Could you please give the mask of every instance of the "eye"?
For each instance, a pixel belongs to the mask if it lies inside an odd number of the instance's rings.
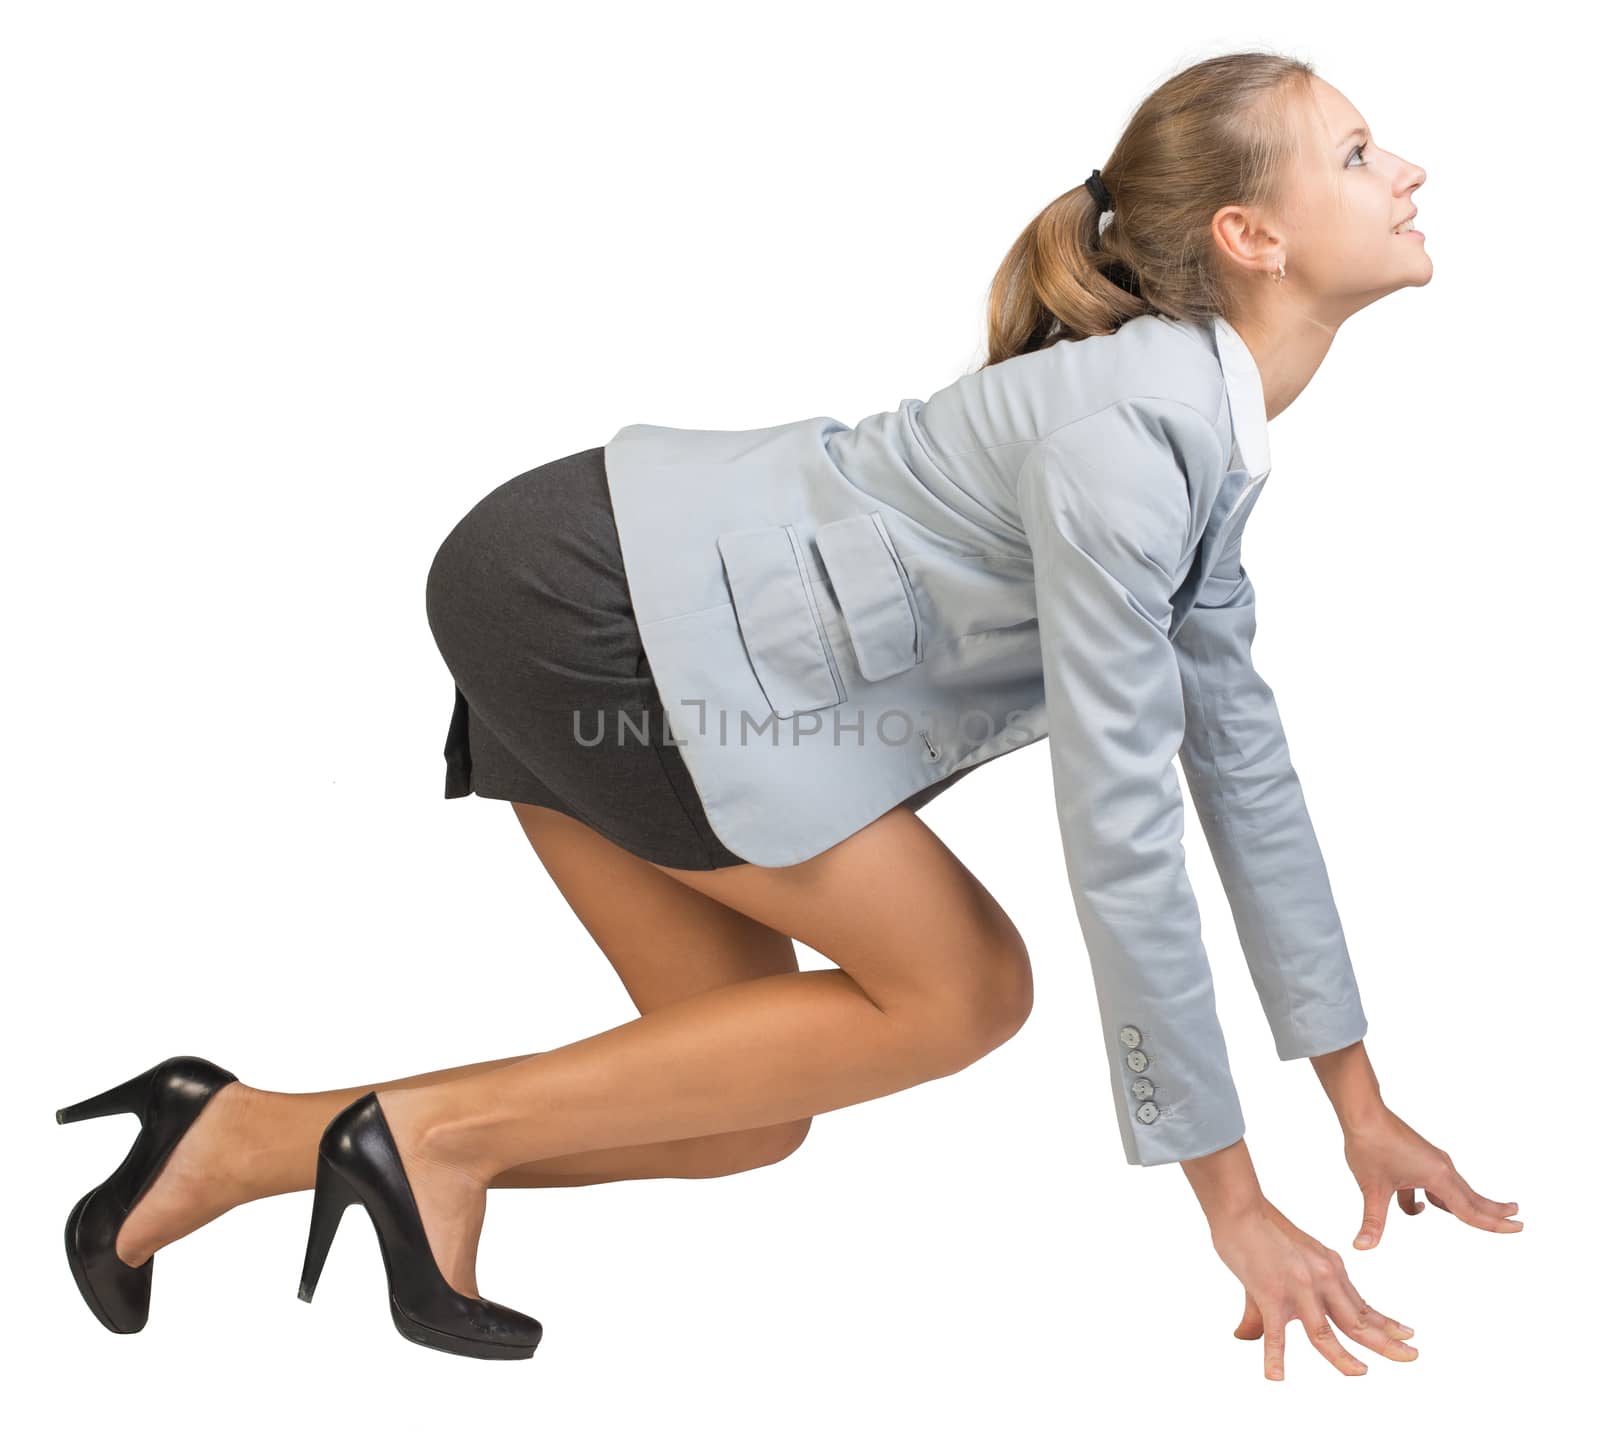
[[[1364,159],[1364,153],[1369,143],[1362,143],[1351,152],[1351,158],[1358,157],[1362,157],[1361,164],[1363,165],[1367,164]]]

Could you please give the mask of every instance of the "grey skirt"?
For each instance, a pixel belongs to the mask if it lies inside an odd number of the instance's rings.
[[[493,489],[455,525],[437,551],[426,581],[428,625],[457,687],[446,743],[445,798],[469,795],[540,805],[567,814],[642,859],[682,870],[703,870],[747,863],[715,836],[668,724],[632,612],[601,445],[538,466]],[[971,770],[960,770],[904,801],[917,810]]]

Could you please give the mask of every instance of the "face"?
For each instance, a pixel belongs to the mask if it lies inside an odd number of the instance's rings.
[[[1426,285],[1434,269],[1421,230],[1396,229],[1418,206],[1415,193],[1425,180],[1425,170],[1377,144],[1360,112],[1334,87],[1313,76],[1311,95],[1296,102],[1294,113],[1299,147],[1282,209],[1250,228],[1247,215],[1239,216],[1230,243],[1236,259],[1267,263],[1268,273],[1275,273],[1280,258],[1286,270],[1282,286],[1331,326],[1379,298],[1404,287]],[[1271,289],[1279,284],[1269,280],[1256,283]],[[1413,228],[1424,219],[1419,212],[1412,221]]]

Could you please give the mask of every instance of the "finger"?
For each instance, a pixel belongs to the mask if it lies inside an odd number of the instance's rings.
[[[1364,1212],[1362,1224],[1353,1244],[1358,1249],[1370,1249],[1378,1244],[1384,1229],[1389,1201],[1393,1192],[1387,1187],[1364,1192]]]
[[[1515,1214],[1516,1203],[1493,1203],[1472,1190],[1464,1180],[1458,1175],[1440,1187],[1440,1192],[1444,1197],[1445,1208],[1466,1224],[1482,1230],[1504,1234],[1510,1234],[1520,1231],[1523,1223],[1506,1219],[1508,1214]],[[1430,1199],[1435,1199],[1430,1191]]]
[[[1324,1294],[1328,1313],[1347,1336],[1389,1359],[1400,1361],[1414,1360],[1419,1352],[1402,1338],[1413,1334],[1411,1329],[1371,1307],[1358,1293],[1339,1263],[1334,1262],[1335,1273]]]
[[[1300,1320],[1312,1345],[1344,1374],[1354,1376],[1366,1374],[1367,1366],[1346,1349],[1316,1301],[1310,1301],[1302,1311]]]
[[[1270,1380],[1282,1380],[1284,1376],[1285,1346],[1287,1317],[1264,1318],[1264,1364],[1265,1376]]]
[[[1415,1187],[1405,1187],[1398,1192],[1398,1203],[1403,1211],[1410,1215],[1417,1215],[1425,1209],[1424,1203],[1418,1202],[1415,1198]]]
[[[1353,1321],[1374,1323],[1384,1335],[1400,1340],[1416,1335],[1408,1325],[1382,1313],[1356,1289],[1338,1252],[1334,1252],[1327,1258],[1333,1271],[1333,1288],[1341,1292],[1344,1304]]]
[[[1424,1193],[1428,1201],[1440,1209],[1452,1214],[1449,1206],[1446,1201],[1433,1191],[1425,1188]]]
[[[1331,1261],[1337,1282],[1342,1287],[1352,1310],[1369,1315],[1372,1320],[1378,1323],[1385,1334],[1398,1339],[1408,1338],[1415,1334],[1413,1329],[1393,1318],[1378,1312],[1361,1295],[1350,1279],[1341,1259],[1334,1252]]]
[[[1254,1300],[1247,1291],[1245,1308],[1241,1320],[1232,1333],[1238,1338],[1244,1340],[1257,1340],[1263,1335],[1264,1327],[1261,1313]]]
[[[1503,1219],[1517,1214],[1518,1208],[1517,1203],[1495,1201],[1476,1191],[1457,1173],[1455,1179],[1466,1200],[1470,1203],[1472,1214],[1479,1216],[1489,1216]]]

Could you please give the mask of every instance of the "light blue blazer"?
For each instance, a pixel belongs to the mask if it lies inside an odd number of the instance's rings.
[[[788,866],[816,855],[946,775],[1048,736],[1065,866],[1092,968],[1121,1139],[1129,1163],[1152,1165],[1210,1154],[1244,1135],[1182,844],[1184,809],[1173,759],[1181,760],[1280,1059],[1319,1055],[1362,1038],[1367,1024],[1326,872],[1272,694],[1251,663],[1255,596],[1240,558],[1243,528],[1269,470],[1264,392],[1250,351],[1227,321],[1198,324],[1147,314],[1115,332],[1014,357],[849,427],[827,416],[736,432],[625,425],[604,451],[627,577],[646,655],[711,826],[729,848],[759,866]]]

